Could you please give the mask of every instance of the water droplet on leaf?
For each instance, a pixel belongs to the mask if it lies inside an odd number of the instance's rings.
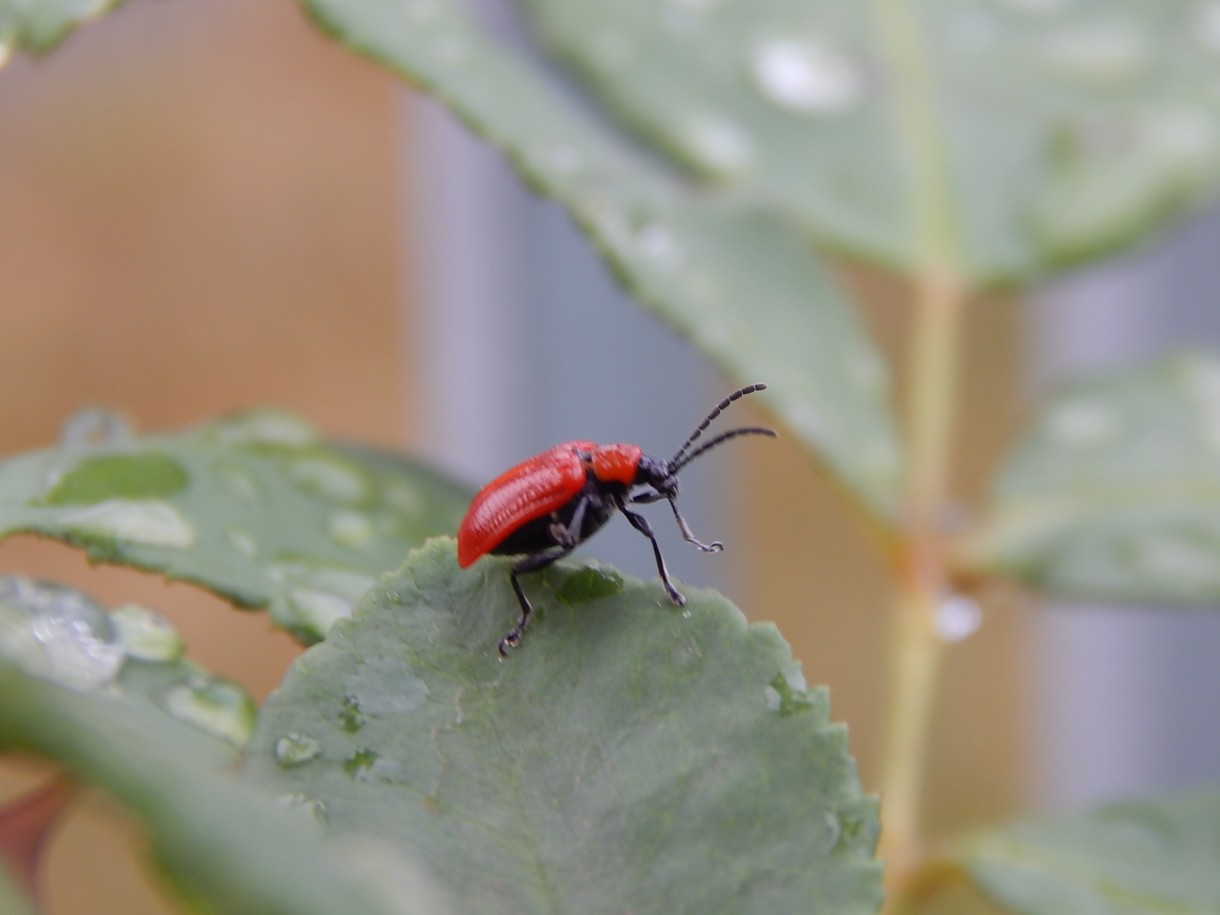
[[[246,531],[235,529],[229,529],[224,534],[225,538],[234,549],[245,558],[252,559],[258,554],[257,542],[254,537]]]
[[[116,499],[101,502],[76,511],[65,512],[60,519],[61,525],[103,538],[111,538],[123,543],[172,548],[186,548],[195,544],[195,532],[193,527],[173,505],[159,501],[131,501]]]
[[[742,173],[754,160],[754,145],[744,129],[725,117],[708,115],[689,119],[679,133],[679,140],[688,154],[697,161],[708,171],[716,175],[727,176]]]
[[[362,748],[357,750],[344,761],[343,766],[344,771],[355,780],[366,781],[370,778],[370,772],[378,759],[378,754],[370,749]]]
[[[29,673],[50,679],[70,688],[80,690],[99,689],[112,682],[122,667],[126,654],[108,614],[97,604],[84,595],[70,589],[17,576],[0,577],[0,653]]]
[[[257,444],[296,447],[302,447],[316,442],[318,438],[316,431],[307,423],[294,415],[274,410],[252,410],[218,421],[208,428],[218,442],[235,445]]]
[[[367,515],[353,511],[340,511],[333,514],[330,518],[328,527],[331,537],[340,545],[354,549],[358,549],[367,546],[374,536],[373,526],[371,521]]]
[[[321,745],[316,739],[297,733],[290,733],[278,738],[273,747],[273,753],[277,763],[282,767],[289,768],[300,766],[318,757],[322,751]]]
[[[329,812],[328,805],[323,801],[298,793],[280,795],[277,800],[281,805],[293,809],[299,809],[308,811],[316,822],[322,825],[327,825],[329,818]]]
[[[256,712],[254,704],[244,689],[230,681],[197,674],[186,683],[171,688],[161,696],[160,703],[171,715],[208,733],[226,740],[238,747],[244,746],[253,730]]]
[[[335,622],[351,615],[354,604],[375,582],[370,576],[344,569],[313,565],[305,562],[281,562],[271,566],[268,571],[272,578],[289,586],[287,593],[289,605],[282,619],[277,617],[277,622],[295,633],[314,639],[324,638]]]
[[[370,482],[367,476],[358,466],[331,455],[312,455],[291,460],[287,466],[288,477],[298,486],[315,495],[334,502],[345,504],[358,504],[369,498]]]
[[[864,75],[860,65],[840,51],[808,41],[783,38],[766,42],[756,50],[751,69],[756,86],[765,97],[778,106],[810,114],[830,114],[850,109],[863,98],[866,86]]]
[[[361,707],[359,699],[352,695],[346,695],[339,713],[339,720],[345,731],[352,733],[358,732],[363,726],[366,720],[365,714]]]
[[[132,430],[127,420],[118,413],[106,409],[94,408],[81,411],[75,414],[63,424],[58,444],[65,450],[76,451],[95,446],[111,446],[130,441],[132,437]]]
[[[169,621],[153,610],[134,604],[128,603],[115,608],[110,615],[127,655],[138,660],[152,662],[167,662],[181,657],[184,649],[183,641],[179,633]]]
[[[670,230],[656,223],[652,223],[644,226],[637,231],[633,239],[633,249],[638,256],[658,269],[669,271],[679,268],[684,261],[685,256],[681,246]]]

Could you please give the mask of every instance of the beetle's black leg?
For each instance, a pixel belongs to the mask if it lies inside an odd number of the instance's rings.
[[[580,541],[580,535],[589,501],[588,495],[582,495],[568,524],[553,523],[550,528],[550,533],[556,544],[566,551],[571,551]]]
[[[616,497],[617,506],[636,530],[640,532],[650,540],[662,583],[673,604],[680,606],[685,604],[686,599],[671,582],[655,535],[648,522],[643,516],[627,508],[625,500],[621,497]]]
[[[527,556],[515,563],[510,572],[510,581],[521,608],[521,613],[515,626],[499,641],[498,650],[502,657],[507,657],[509,650],[520,646],[525,628],[533,609],[518,579],[518,574],[540,570],[572,552],[579,543],[579,536],[588,503],[588,497],[582,497],[573,513],[572,519],[568,525],[556,524],[551,525],[551,534],[557,545],[556,549]]]
[[[723,543],[714,540],[711,544],[705,544],[695,538],[687,523],[678,511],[675,500],[671,498],[669,503],[684,540],[704,552],[714,553],[723,550]]]

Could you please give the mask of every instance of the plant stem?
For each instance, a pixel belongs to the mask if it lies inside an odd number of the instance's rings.
[[[922,841],[919,817],[928,741],[944,647],[936,629],[936,614],[949,586],[938,526],[947,497],[955,416],[962,313],[966,297],[949,164],[936,107],[930,59],[910,0],[872,0],[873,19],[890,69],[888,86],[894,107],[896,133],[905,153],[909,188],[909,214],[916,266],[913,327],[907,368],[909,463],[903,509],[903,538],[896,570],[896,590],[892,626],[893,649],[887,738],[882,777],[882,832],[880,854],[886,864],[886,888],[891,912],[909,907],[908,886],[920,863]]]
[[[921,840],[919,813],[929,735],[944,647],[936,627],[936,614],[949,589],[938,519],[947,494],[959,352],[960,312],[965,298],[956,284],[944,284],[935,276],[923,276],[918,289],[909,382],[911,386],[910,419],[911,460],[905,506],[906,524],[896,576],[896,593],[892,624],[892,662],[887,735],[882,779],[883,829],[880,854],[886,863],[887,896],[893,912],[902,910],[907,881],[919,864]]]

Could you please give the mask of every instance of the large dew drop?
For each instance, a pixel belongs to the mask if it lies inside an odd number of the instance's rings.
[[[0,578],[0,653],[30,673],[78,690],[100,689],[111,683],[117,675],[125,659],[125,652],[109,617],[101,607],[80,593],[63,587],[14,576]]]
[[[778,106],[810,114],[833,114],[852,108],[862,99],[867,85],[861,67],[843,53],[808,41],[783,38],[766,42],[757,49],[751,64],[751,72],[758,90],[769,100]]]

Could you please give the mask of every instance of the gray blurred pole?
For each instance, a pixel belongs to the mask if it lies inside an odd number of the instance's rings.
[[[1051,604],[1039,619],[1030,676],[1036,687],[1030,706],[1037,767],[1036,794],[1044,807],[1077,809],[1101,801],[1187,785],[1220,776],[1220,729],[1215,728],[1215,704],[1220,688],[1220,612]],[[1060,280],[1041,292],[1030,306],[1031,384],[1037,394],[1055,383],[1127,365],[1176,347],[1216,347],[1220,342],[1220,221],[1216,215],[1187,227],[1169,242]]]

